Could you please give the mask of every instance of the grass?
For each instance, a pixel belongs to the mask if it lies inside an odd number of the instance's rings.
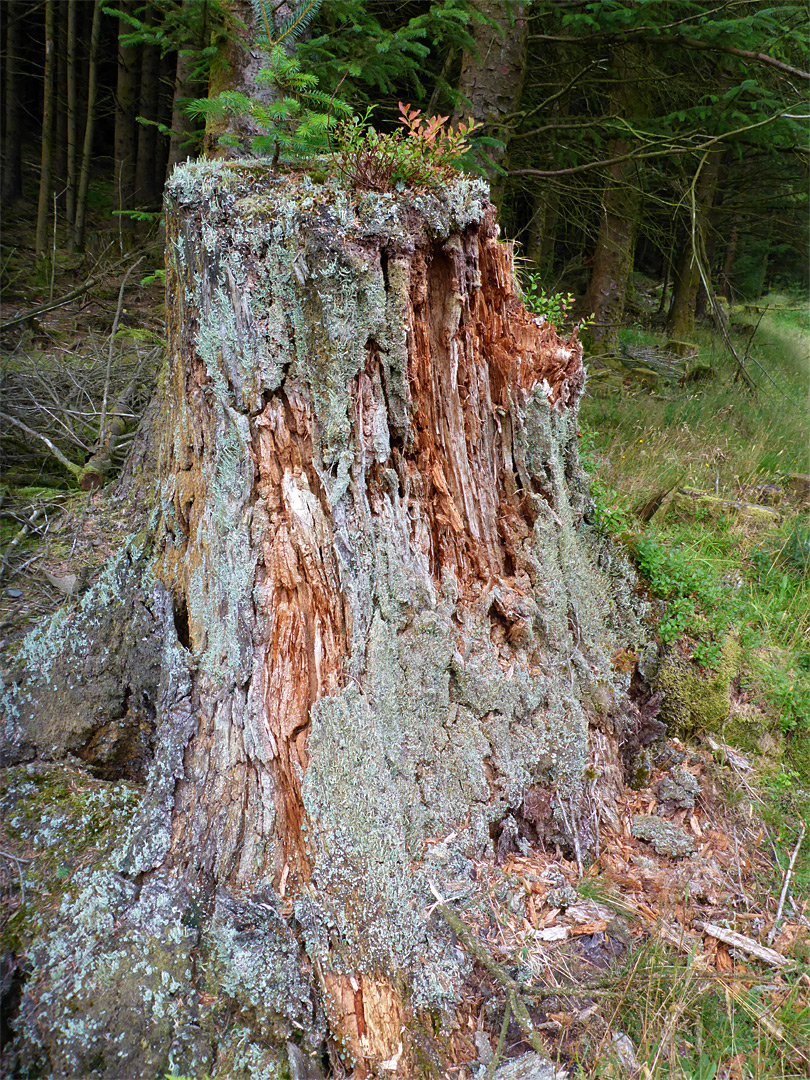
[[[773,874],[760,885],[765,896],[777,897],[802,820],[810,822],[810,525],[807,503],[789,497],[789,474],[810,475],[810,308],[784,295],[763,300],[767,312],[733,312],[734,338],[741,356],[753,334],[749,369],[758,387],[752,395],[734,378],[735,367],[708,331],[695,334],[702,364],[712,369],[711,379],[694,385],[644,388],[619,375],[598,379],[582,407],[583,455],[594,478],[594,493],[603,527],[624,543],[652,594],[666,603],[657,632],[664,646],[677,645],[691,655],[695,666],[715,664],[727,634],[739,642],[740,670],[732,686],[731,719],[721,734],[757,760],[756,795],[775,858]],[[798,965],[790,979],[723,978],[690,968],[691,959],[651,942],[631,954],[624,989],[615,1000],[616,1028],[630,1035],[645,1080],[766,1080],[807,1075],[806,1047],[810,1046],[810,957],[797,946]],[[679,511],[680,503],[666,503],[665,492],[683,488],[699,489],[718,500],[719,511]],[[810,880],[810,840],[806,839],[795,866],[791,892],[798,909],[806,911]],[[751,521],[734,509],[734,503],[776,503],[783,520]],[[666,345],[662,336],[635,328],[622,333],[625,346]],[[646,523],[638,512],[657,495],[663,503]],[[606,1046],[602,1076],[626,1075],[626,1068],[610,1065]]]
[[[644,1076],[661,1080],[714,1080],[720,1076],[767,1080],[806,1077],[802,1057],[810,1039],[810,1013],[799,983],[775,985],[774,978],[707,971],[690,956],[675,957],[656,942],[634,952],[626,971],[626,986],[615,1007],[615,1027],[630,1036]]]

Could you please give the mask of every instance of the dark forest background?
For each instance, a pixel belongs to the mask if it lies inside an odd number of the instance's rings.
[[[458,119],[471,115],[480,123],[478,166],[490,176],[505,235],[513,237],[545,288],[572,290],[580,299],[582,312],[595,312],[594,337],[614,348],[633,268],[662,281],[658,312],[675,339],[689,336],[695,314],[708,300],[693,253],[702,252],[711,288],[719,297],[753,299],[772,286],[807,285],[807,77],[808,8],[802,3],[747,0],[632,3],[615,0],[385,2],[333,0],[311,6],[315,16],[293,47],[304,70],[317,74],[320,90],[339,95],[358,110],[373,103],[377,126],[395,126],[398,101]],[[252,16],[249,3],[222,0],[5,0],[0,7],[3,70],[2,197],[7,218],[20,196],[37,194],[35,252],[44,282],[55,243],[59,251],[96,250],[99,231],[134,232],[159,209],[163,182],[175,163],[201,151],[202,131],[183,106],[222,84],[229,48]]]

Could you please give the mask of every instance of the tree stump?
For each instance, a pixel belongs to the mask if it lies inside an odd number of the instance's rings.
[[[432,913],[433,893],[473,898],[472,859],[510,843],[556,844],[585,860],[620,778],[618,722],[630,680],[610,660],[641,637],[630,572],[594,529],[577,446],[577,406],[584,384],[581,346],[526,312],[515,289],[511,245],[501,242],[483,181],[461,178],[437,193],[354,194],[299,174],[280,176],[255,163],[199,162],[178,167],[166,191],[169,356],[154,429],[159,486],[151,521],[72,616],[40,631],[27,645],[28,673],[5,703],[17,756],[79,757],[94,774],[137,793],[136,808],[39,937],[23,996],[18,1038],[58,1075],[155,1076],[156,1072],[262,1077],[306,1059],[312,1076],[325,1044],[357,1075],[414,1076],[416,1047],[431,1041],[435,1015],[450,1025],[466,968],[445,924]]]

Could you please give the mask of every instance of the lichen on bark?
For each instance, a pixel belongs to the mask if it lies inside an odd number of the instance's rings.
[[[483,182],[460,177],[443,191],[356,195],[302,175],[279,176],[253,163],[202,162],[179,167],[166,189],[169,360],[157,418],[157,495],[148,547],[128,562],[128,580],[144,598],[139,637],[150,639],[149,696],[154,712],[140,806],[97,875],[97,885],[125,925],[156,888],[174,916],[152,924],[156,950],[174,925],[188,926],[188,1001],[175,1023],[201,1032],[193,1045],[171,1043],[174,1071],[203,1066],[214,1075],[272,1076],[285,1060],[287,1039],[315,1054],[328,1029],[355,1074],[409,1075],[415,1067],[409,1033],[434,1009],[450,1017],[465,972],[443,922],[430,918],[431,885],[458,897],[475,895],[471,860],[487,852],[504,819],[530,821],[533,840],[561,843],[585,858],[598,828],[599,805],[608,806],[619,735],[615,726],[629,677],[613,670],[611,655],[642,637],[629,570],[590,526],[588,486],[577,452],[577,403],[584,387],[581,347],[526,312],[514,285],[511,247],[501,242]],[[41,690],[30,676],[8,699],[28,700],[27,745],[40,755],[53,752],[36,725]],[[81,752],[109,720],[102,709],[76,720],[61,745]],[[134,1042],[159,1029],[146,1011],[128,1021]],[[123,971],[102,919],[96,954]],[[99,1026],[91,1004],[71,1026],[74,1040]],[[54,656],[77,652],[65,623],[49,645]],[[424,840],[447,835],[446,859],[426,859]],[[49,957],[72,912],[66,908],[42,946]],[[607,764],[600,792],[585,771],[596,755]],[[59,1020],[52,1035],[36,1032],[43,1055],[57,1053]],[[30,976],[25,1001],[56,974],[45,969]],[[134,1057],[131,1075],[146,1076],[157,1060]],[[105,978],[88,960],[87,986]],[[232,1026],[219,1022],[216,1007],[228,1008]]]

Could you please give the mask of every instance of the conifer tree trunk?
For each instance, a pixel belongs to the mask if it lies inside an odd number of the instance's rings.
[[[87,102],[81,163],[76,200],[73,234],[73,251],[81,250],[84,240],[85,221],[90,172],[92,161],[98,75],[98,57],[101,29],[101,0],[94,0],[88,61]]]
[[[701,281],[696,251],[704,260],[706,273],[711,271],[705,259],[705,232],[717,185],[721,160],[720,154],[713,154],[703,165],[694,191],[694,219],[690,216],[684,218],[684,229],[673,271],[673,292],[667,323],[668,338],[678,341],[688,340],[694,329],[697,296]]]
[[[52,172],[52,179],[59,208],[65,207],[67,167],[67,142],[68,138],[67,109],[67,54],[68,20],[69,11],[67,3],[59,1],[56,10],[56,58],[54,142]]]
[[[136,151],[136,127],[138,52],[137,46],[123,44],[121,39],[131,32],[131,26],[121,17],[119,25],[118,56],[115,121],[115,170],[114,175],[116,207],[119,212],[132,210],[134,206]],[[119,228],[130,230],[134,227],[131,218],[121,215]],[[132,6],[131,1],[122,5],[122,9],[129,10]]]
[[[261,84],[257,79],[258,73],[270,63],[267,56],[255,43],[261,31],[252,0],[224,0],[223,7],[230,16],[230,34],[224,48],[211,67],[208,93],[211,98],[225,90],[241,92],[266,105],[272,102],[275,92],[271,86]],[[207,157],[225,157],[250,152],[253,138],[265,133],[251,117],[223,117],[209,116],[206,120],[204,149]],[[280,25],[288,13],[287,4],[273,4],[274,17]],[[220,145],[220,136],[226,135],[240,139],[240,148]]]
[[[632,161],[619,161],[610,166],[603,193],[599,226],[590,281],[583,303],[583,309],[594,317],[590,334],[597,346],[606,352],[615,351],[618,346],[618,334],[622,321],[627,291],[633,267],[635,239],[641,193],[638,181],[636,163]],[[636,88],[638,57],[635,50],[625,46],[615,49],[613,61],[615,80],[611,103],[613,108],[623,116],[634,115],[639,95]],[[617,138],[608,143],[606,158],[619,158],[628,153],[630,146],[626,140]]]
[[[142,48],[140,80],[140,94],[139,115],[152,122],[148,124],[138,123],[135,180],[135,203],[139,206],[153,207],[156,201],[158,189],[154,187],[155,171],[155,159],[157,139],[157,129],[154,125],[158,118],[158,106],[160,83],[160,55],[157,45],[144,44]],[[153,8],[149,8],[144,16],[144,21],[147,26],[153,26],[156,16]]]
[[[188,159],[191,153],[190,141],[196,125],[184,107],[187,102],[205,93],[205,89],[200,87],[194,76],[195,61],[190,49],[182,49],[177,52],[171,120],[171,136],[169,148],[167,172],[171,173],[174,166]],[[201,12],[197,0],[183,0],[182,6],[184,18],[187,25],[195,17],[197,32],[195,47],[199,49],[207,44],[208,30],[205,5]]]
[[[471,116],[482,126],[479,132],[502,141],[501,148],[487,150],[492,160],[485,168],[497,187],[500,183],[494,166],[505,166],[507,156],[510,118],[518,108],[526,73],[526,41],[527,27],[524,4],[515,0],[481,0],[475,5],[485,21],[473,23],[471,30],[476,49],[464,51],[458,88],[461,99],[456,108],[452,123],[454,127]],[[493,189],[496,203],[498,193]]]
[[[78,119],[78,98],[77,89],[78,61],[76,53],[77,39],[78,7],[77,0],[68,0],[67,19],[66,66],[67,70],[66,83],[67,100],[66,117],[67,162],[66,167],[66,224],[71,231],[75,223]]]
[[[45,0],[45,58],[43,80],[43,99],[40,174],[35,246],[36,260],[41,264],[47,250],[48,240],[48,223],[51,200],[51,172],[53,151],[54,89],[56,58],[56,9],[55,0]]]
[[[5,93],[3,146],[2,185],[0,192],[3,202],[7,204],[22,193],[22,152],[18,82],[20,37],[19,30],[21,11],[19,0],[8,0],[6,7],[6,27],[4,89]]]
[[[436,194],[361,195],[258,169],[254,162],[183,165],[166,186],[169,361],[151,434],[158,471],[149,537],[139,533],[71,617],[31,645],[39,673],[16,688],[17,743],[29,753],[74,754],[115,787],[122,777],[145,786],[122,832],[110,827],[105,862],[86,874],[30,953],[34,970],[24,988],[25,1052],[59,1074],[142,1078],[172,1073],[250,1079],[284,1070],[317,1078],[324,1049],[356,1076],[418,1076],[417,1047],[445,1068],[435,1018],[449,1031],[465,966],[445,923],[434,914],[432,889],[477,898],[474,863],[503,831],[587,856],[619,775],[617,727],[630,677],[614,671],[611,656],[639,635],[631,579],[588,523],[589,498],[577,451],[577,406],[584,384],[581,347],[526,313],[515,292],[510,246],[501,243],[482,180],[460,179]],[[448,837],[442,857],[430,857],[427,838]],[[204,1003],[214,998],[227,1010],[227,1025]],[[602,779],[585,784],[589,765]]]
[[[559,210],[559,193],[549,185],[543,185],[537,192],[534,199],[532,216],[528,226],[525,244],[525,254],[543,274],[550,274],[552,270],[556,228]]]

